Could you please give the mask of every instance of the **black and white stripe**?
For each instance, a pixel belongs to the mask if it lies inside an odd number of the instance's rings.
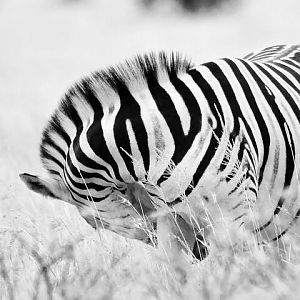
[[[300,145],[300,46],[275,46],[250,54],[242,59],[225,58],[195,66],[177,54],[167,55],[163,53],[140,56],[117,67],[94,73],[73,86],[66,94],[44,131],[41,146],[41,158],[51,177],[67,190],[74,204],[80,207],[93,204],[109,228],[122,234],[131,227],[126,223],[132,212],[116,204],[118,196],[125,197],[130,184],[140,183],[147,192],[154,211],[168,209],[182,215],[190,214],[194,221],[205,226],[207,212],[217,221],[219,211],[237,228],[245,226],[267,241],[280,238],[299,216],[298,176]]]

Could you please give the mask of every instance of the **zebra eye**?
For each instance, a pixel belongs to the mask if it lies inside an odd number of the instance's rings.
[[[113,194],[117,194],[126,195],[126,189],[120,189],[116,187],[112,186],[114,187],[110,187],[111,191]]]
[[[125,194],[126,192],[126,188],[124,188],[114,187],[116,186],[112,187],[113,190],[117,192],[121,192],[119,193]]]

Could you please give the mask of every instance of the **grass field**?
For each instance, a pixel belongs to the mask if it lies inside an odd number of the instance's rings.
[[[151,11],[138,4],[138,0],[85,1],[41,0],[1,0],[0,8],[0,180],[0,299],[254,299],[299,299],[300,262],[299,231],[295,230],[286,240],[285,260],[280,262],[275,250],[252,247],[250,251],[227,248],[216,242],[209,258],[200,263],[190,265],[191,270],[188,282],[184,285],[174,281],[155,249],[134,241],[124,239],[110,232],[94,231],[79,215],[76,209],[58,201],[50,201],[28,191],[18,178],[20,172],[41,173],[38,146],[43,126],[63,93],[72,82],[89,72],[120,61],[125,58],[151,50],[178,50],[192,57],[196,63],[215,57],[232,56],[242,56],[253,50],[269,45],[287,43],[300,43],[299,1],[259,0],[237,1],[235,6],[208,13],[184,14],[177,9],[166,4]]]

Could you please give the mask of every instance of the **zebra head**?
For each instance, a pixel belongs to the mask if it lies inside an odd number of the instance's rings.
[[[112,193],[111,197],[99,204],[83,198],[82,203],[74,201],[71,193],[61,181],[24,173],[19,176],[29,189],[43,196],[61,200],[74,205],[78,208],[79,212],[89,225],[96,229],[107,229],[128,238],[136,239],[148,244],[152,244],[156,243],[154,235],[156,228],[156,223],[155,218],[151,216],[155,210],[153,203],[145,189],[141,183],[134,183],[128,184],[125,193]]]
[[[174,141],[163,117],[159,112],[160,107],[156,106],[154,98],[159,97],[163,94],[162,104],[171,100],[158,84],[165,81],[170,85],[170,79],[186,72],[191,66],[190,61],[175,53],[168,55],[163,52],[138,57],[121,65],[93,73],[75,84],[67,91],[48,123],[43,133],[40,148],[41,161],[48,172],[48,178],[40,177],[24,173],[19,175],[29,189],[45,196],[62,200],[76,206],[83,217],[94,227],[103,227],[127,237],[149,242],[149,235],[155,228],[156,220],[153,216],[159,205],[166,206],[151,187],[147,190],[142,182],[149,179],[155,185],[168,167],[174,149]],[[186,127],[189,122],[184,122]]]

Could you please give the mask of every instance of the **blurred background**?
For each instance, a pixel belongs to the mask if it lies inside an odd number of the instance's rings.
[[[291,43],[300,43],[300,0],[250,0],[98,0],[0,0],[0,177],[2,205],[5,198],[10,205],[12,197],[22,203],[23,196],[33,197],[18,180],[18,173],[22,172],[39,173],[41,168],[39,160],[39,140],[45,123],[56,106],[61,96],[73,82],[89,72],[120,62],[125,58],[152,50],[177,50],[191,57],[195,63],[226,56],[241,57],[256,49],[274,44]]]

